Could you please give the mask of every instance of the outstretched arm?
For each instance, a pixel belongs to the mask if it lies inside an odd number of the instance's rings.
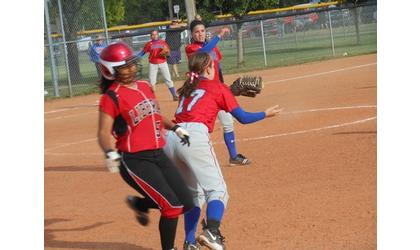
[[[265,118],[266,116],[265,112],[248,112],[244,110],[240,107],[238,107],[229,112],[242,124],[247,124],[256,122]]]
[[[280,113],[283,109],[278,109],[278,105],[276,105],[269,108],[264,112],[248,112],[244,111],[241,107],[238,107],[234,109],[230,112],[241,124],[247,124],[256,122],[265,118],[274,116]]]
[[[223,36],[225,33],[229,33],[231,31],[227,28],[222,28],[218,35],[214,36],[206,45],[199,49],[200,52],[204,52],[209,53],[215,48],[217,44]]]

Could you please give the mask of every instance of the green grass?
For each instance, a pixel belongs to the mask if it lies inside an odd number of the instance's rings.
[[[340,57],[346,52],[350,56],[372,53],[376,53],[377,49],[377,34],[376,23],[360,25],[360,43],[357,44],[354,26],[340,27],[334,28],[333,32],[335,48],[335,57],[332,54],[330,32],[328,29],[319,30],[311,30],[304,32],[290,33],[280,38],[276,36],[265,36],[266,48],[267,66],[264,65],[264,57],[261,37],[248,38],[244,38],[244,56],[245,64],[241,67],[237,68],[237,52],[235,40],[223,40],[217,44],[223,55],[221,63],[224,74],[243,72],[276,67],[298,64]],[[73,95],[78,95],[91,93],[97,91],[97,86],[98,78],[94,64],[90,62],[87,53],[79,54],[80,69],[83,77],[73,84]],[[58,56],[59,87],[61,96],[69,96],[67,77],[63,57]],[[54,95],[49,65],[45,65],[44,70],[44,88],[50,93],[45,97],[48,99]],[[184,46],[181,49],[183,58],[179,67],[180,75],[184,75],[187,69]],[[142,60],[142,78],[147,80],[148,72],[148,61],[146,55]],[[157,82],[163,82],[159,77]]]

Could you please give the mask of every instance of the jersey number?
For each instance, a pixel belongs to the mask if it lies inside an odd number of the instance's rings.
[[[192,110],[193,106],[197,103],[200,98],[204,96],[205,92],[205,90],[199,89],[195,89],[191,94],[192,98],[193,97],[192,101],[188,104],[187,109],[186,111],[188,112]],[[176,111],[176,114],[178,114],[182,112],[183,110],[184,100],[185,102],[185,97],[183,96]]]

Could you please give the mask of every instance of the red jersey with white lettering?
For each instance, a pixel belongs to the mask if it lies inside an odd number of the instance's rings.
[[[136,81],[137,89],[127,87],[115,81],[108,89],[115,92],[118,100],[119,107],[118,109],[111,97],[107,94],[103,94],[100,99],[99,110],[111,116],[114,120],[120,113],[128,125],[127,132],[122,136],[116,137],[116,148],[123,152],[137,152],[147,150],[159,149],[164,147],[165,143],[163,131],[163,123],[158,103],[154,94],[147,81]]]
[[[222,58],[222,54],[221,53],[218,49],[217,47],[214,47],[210,53],[209,53],[211,57],[214,62],[215,72],[215,78],[213,79],[220,79],[219,74],[219,62]],[[194,41],[194,42],[186,46],[185,50],[188,58],[199,50],[204,46],[205,46],[205,43],[201,42]]]
[[[219,111],[222,110],[229,112],[238,107],[239,105],[229,88],[224,84],[217,80],[201,79],[197,87],[189,97],[182,97],[179,103],[175,116],[175,123],[190,122],[196,122],[205,124],[207,126],[210,133],[213,131],[216,118]]]
[[[163,63],[167,61],[166,57],[163,57],[159,55],[163,48],[166,47],[169,49],[169,47],[167,43],[163,40],[159,39],[157,40],[152,40],[148,42],[144,45],[143,52],[145,53],[149,53],[149,62],[153,64],[158,64]]]

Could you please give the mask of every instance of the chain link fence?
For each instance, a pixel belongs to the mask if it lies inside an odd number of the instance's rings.
[[[106,37],[106,33],[83,32],[85,31],[104,30],[106,26],[104,21],[102,8],[103,4],[102,0],[77,1],[63,0],[44,0],[44,12],[45,16],[44,23],[44,84],[45,94],[52,96],[70,96],[77,95],[93,91],[98,81],[98,76],[95,65],[91,60],[89,56],[89,49],[93,44],[98,36]]]
[[[218,45],[223,55],[221,63],[224,73],[230,73],[303,63],[337,57],[370,53],[376,52],[377,48],[376,3],[357,7],[339,7],[331,6],[327,8],[287,13],[283,12],[270,15],[254,16],[240,22],[232,20],[220,20],[212,24],[207,29],[209,39],[218,33],[223,26],[231,28],[231,33],[223,38]],[[72,10],[75,6],[61,7],[63,17],[60,19],[60,1],[72,6],[71,1],[59,0],[50,0],[46,6],[48,6],[50,28],[45,22],[45,35],[50,30],[52,36],[49,42],[46,35],[44,64],[45,72],[45,78],[44,83],[46,96],[70,96],[97,91],[97,86],[99,79],[95,63],[90,60],[89,49],[96,41],[98,37],[108,38],[108,42],[123,41],[129,44],[136,52],[141,50],[150,39],[150,31],[158,29],[161,39],[167,39],[170,46],[174,49],[179,49],[181,56],[178,66],[179,77],[172,73],[173,80],[183,79],[187,70],[185,47],[190,41],[189,31],[186,27],[182,28],[171,29],[167,26],[133,29],[120,29],[108,32],[103,16],[103,0],[93,0],[85,2],[90,6],[84,6],[76,23],[69,22],[65,17],[71,14],[65,12]],[[138,77],[147,80],[149,63],[146,55],[141,59]],[[238,64],[238,32],[242,32],[243,63]],[[71,37],[65,27],[72,24],[73,35]],[[168,39],[176,35],[180,39]],[[91,34],[82,31],[93,30]],[[89,11],[87,16],[83,11]],[[158,83],[164,81],[158,78]]]

